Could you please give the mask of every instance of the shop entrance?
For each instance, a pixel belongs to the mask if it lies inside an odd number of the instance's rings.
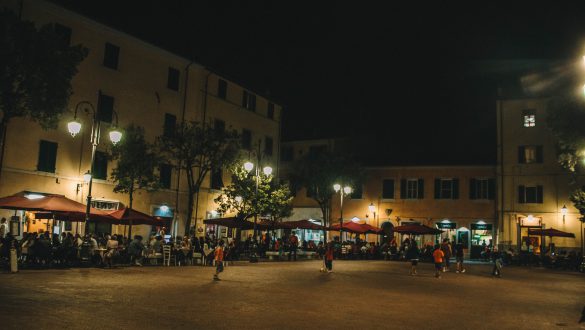
[[[471,243],[470,258],[474,259],[478,259],[487,256],[483,253],[486,249],[491,251],[493,242],[493,224],[479,223],[471,224]]]
[[[435,224],[437,228],[443,231],[441,234],[436,236],[438,240],[434,243],[436,244],[440,244],[444,239],[448,238],[451,243],[451,244],[455,244],[457,236],[457,229],[456,231],[457,224],[448,220],[444,220]]]

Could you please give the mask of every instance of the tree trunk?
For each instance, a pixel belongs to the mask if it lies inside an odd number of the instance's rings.
[[[132,239],[132,220],[130,212],[132,210],[133,200],[133,192],[134,188],[132,183],[132,187],[130,188],[129,195],[129,206],[128,211],[129,221],[129,225],[128,238],[131,239]]]
[[[185,234],[189,233],[191,225],[191,220],[193,213],[193,207],[195,192],[190,189],[188,195],[188,207],[187,218],[185,224]]]
[[[0,183],[1,181],[2,171],[3,167],[3,163],[5,147],[6,138],[7,134],[8,122],[8,118],[4,117],[0,123]]]

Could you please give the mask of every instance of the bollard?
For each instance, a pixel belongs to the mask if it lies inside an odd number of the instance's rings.
[[[18,263],[16,250],[13,246],[10,250],[10,269],[11,273],[17,273],[18,271]]]

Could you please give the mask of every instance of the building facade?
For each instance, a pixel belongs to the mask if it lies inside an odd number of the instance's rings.
[[[35,22],[37,26],[49,24],[72,44],[82,44],[90,53],[78,67],[79,73],[72,79],[73,93],[70,99],[69,108],[61,117],[56,130],[43,130],[34,122],[24,119],[15,119],[9,124],[0,187],[0,196],[10,195],[23,190],[64,195],[85,204],[87,189],[82,176],[90,169],[91,149],[89,138],[92,118],[81,111],[76,116],[82,124],[82,132],[73,138],[68,132],[67,123],[73,119],[76,106],[83,101],[89,102],[100,115],[102,137],[96,153],[92,194],[97,206],[112,208],[128,203],[128,195],[114,193],[110,174],[116,163],[106,158],[109,146],[107,131],[117,122],[120,129],[131,123],[143,127],[148,141],[153,142],[156,137],[170,132],[176,124],[185,121],[211,122],[215,127],[238,130],[242,137],[242,157],[249,157],[259,144],[266,161],[277,170],[279,156],[280,126],[282,106],[200,64],[49,2],[43,1],[0,0],[0,6],[12,9],[24,20]],[[185,175],[169,164],[161,164],[159,171],[162,189],[156,192],[136,191],[132,208],[153,215],[160,215],[162,205],[168,214],[162,215],[172,219],[175,234],[182,234],[187,212],[187,184]],[[197,214],[191,223],[196,224],[198,233],[203,233],[203,221],[215,208],[213,201],[223,183],[230,183],[225,169],[206,178],[196,203]],[[136,233],[147,234],[151,229],[144,226]],[[3,216],[12,216],[13,212],[0,211]],[[81,228],[69,229],[84,232],[82,223]],[[108,228],[114,232],[122,229]]]
[[[500,244],[519,249],[523,241],[537,242],[540,246],[547,246],[550,242],[548,238],[530,236],[527,231],[531,228],[553,228],[576,234],[576,238],[553,238],[552,242],[559,248],[577,249],[582,243],[583,233],[579,219],[580,215],[569,200],[570,193],[580,186],[571,183],[573,178],[557,163],[556,142],[546,123],[546,98],[526,98],[522,99],[501,100],[497,101],[498,164],[497,168],[499,185],[498,208],[498,216],[500,220]],[[567,211],[563,214],[564,206]]]

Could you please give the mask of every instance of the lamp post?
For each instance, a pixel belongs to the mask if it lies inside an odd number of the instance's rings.
[[[376,217],[376,207],[373,202],[368,206],[369,211],[373,214],[374,220],[376,223],[376,227],[379,227],[379,224]],[[377,241],[379,244],[379,234],[377,234]]]
[[[348,195],[352,192],[352,188],[348,186],[343,187],[343,190],[342,187],[341,189],[342,185],[337,183],[333,185],[333,187],[335,192],[340,194],[340,245],[342,242],[342,235],[343,215],[343,207],[344,195]]]
[[[261,160],[260,158],[260,154],[258,151],[257,156],[258,165],[256,166],[250,161],[244,163],[244,169],[249,173],[253,170],[255,170],[255,182],[254,205],[254,228],[253,226],[254,247],[250,254],[250,262],[257,262],[256,248],[257,228],[257,222],[258,214],[257,210],[258,202],[258,194],[260,175],[260,168],[259,164]],[[265,176],[269,177],[272,173],[272,168],[269,166],[265,166],[262,171]]]
[[[97,147],[98,146],[101,132],[101,122],[98,117],[98,113],[90,102],[86,101],[81,101],[75,106],[74,119],[67,124],[69,133],[74,137],[81,131],[82,124],[77,121],[77,114],[80,109],[92,117],[92,124],[90,142],[92,145],[92,149],[90,165],[90,170],[84,175],[84,179],[88,182],[88,191],[85,218],[85,233],[88,234],[88,223],[90,216],[90,212],[92,196],[91,197],[93,179],[95,155]],[[112,110],[112,114],[115,115],[115,124],[113,128],[109,133],[109,138],[114,145],[120,141],[122,137],[122,133],[116,129],[118,122],[118,117],[116,112]]]

